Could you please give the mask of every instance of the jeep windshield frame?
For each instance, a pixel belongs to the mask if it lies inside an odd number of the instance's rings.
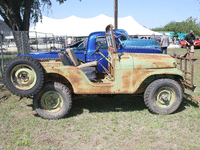
[[[106,28],[106,32],[105,30],[106,34],[106,38],[108,45],[108,52],[110,52],[112,54],[117,53],[117,49],[116,45],[115,36],[113,30],[113,26],[112,25],[108,25]]]

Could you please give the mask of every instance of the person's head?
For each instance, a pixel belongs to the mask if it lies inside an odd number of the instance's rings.
[[[193,34],[193,30],[190,30],[189,34],[192,35]]]
[[[162,35],[164,36],[165,34],[163,31]]]

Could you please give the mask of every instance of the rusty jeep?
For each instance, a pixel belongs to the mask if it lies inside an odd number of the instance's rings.
[[[114,36],[112,24],[106,27],[106,39],[108,46],[108,55],[106,58],[99,50],[101,45],[96,49],[92,55],[99,53],[102,57],[102,59],[106,59],[108,63],[108,70],[103,66],[105,72],[101,73],[97,73],[97,61],[86,63],[77,59],[72,49],[66,49],[66,51],[59,53],[59,59],[42,60],[37,60],[31,57],[25,56],[19,56],[13,59],[7,66],[4,72],[4,81],[7,87],[12,93],[22,97],[29,97],[33,98],[33,103],[36,110],[39,115],[44,118],[51,119],[61,118],[69,112],[72,106],[72,101],[75,96],[80,95],[94,94],[101,95],[128,94],[134,94],[132,95],[142,94],[146,105],[151,112],[159,114],[169,114],[175,112],[181,103],[184,90],[187,85],[185,80],[183,71],[177,68],[177,61],[171,56],[162,54],[122,53],[117,53],[117,47]]]

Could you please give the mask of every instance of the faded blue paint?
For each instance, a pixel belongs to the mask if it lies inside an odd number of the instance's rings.
[[[131,39],[128,34],[124,29],[114,29],[114,32],[119,32],[124,34],[127,40],[122,40],[121,43],[123,43],[124,46],[127,47],[142,46],[148,48],[155,48],[160,49],[160,47],[155,40],[145,39]]]

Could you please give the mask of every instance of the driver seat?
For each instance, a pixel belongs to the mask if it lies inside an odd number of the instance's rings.
[[[92,80],[96,78],[97,77],[96,75],[97,71],[96,66],[97,68],[97,61],[90,62],[79,65],[78,61],[75,54],[73,50],[73,48],[70,48],[66,49],[67,54],[59,52],[59,56],[64,65],[69,65],[76,66],[76,67],[81,69],[86,75],[90,80]]]
[[[74,52],[72,48],[68,48],[67,50],[66,48],[66,51],[68,54],[74,65],[75,66],[77,66],[79,68],[83,68],[88,67],[97,66],[97,61],[96,60],[92,62],[85,63],[80,65],[78,65],[78,61]]]
[[[74,66],[78,66],[78,61],[72,48],[68,48],[67,50],[66,48],[66,51],[68,54],[74,65]]]

